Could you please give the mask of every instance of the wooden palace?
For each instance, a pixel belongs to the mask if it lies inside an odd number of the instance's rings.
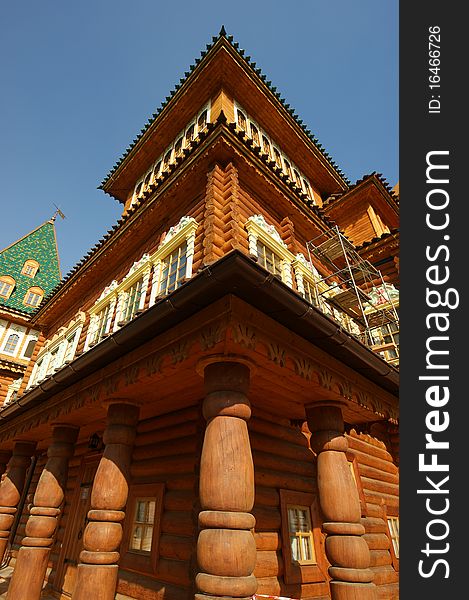
[[[327,600],[390,600],[398,598],[398,371],[399,349],[398,198],[380,174],[373,173],[352,185],[300,119],[223,27],[100,185],[103,191],[122,204],[122,217],[26,319],[38,339],[18,387],[0,409],[0,554],[12,570],[7,600],[38,600],[42,595],[71,600],[243,600],[266,597]]]

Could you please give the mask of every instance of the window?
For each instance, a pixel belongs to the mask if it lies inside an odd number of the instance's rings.
[[[163,161],[163,169],[166,169],[169,165],[171,161],[172,151],[172,149],[170,149],[165,155]]]
[[[12,354],[14,353],[18,345],[20,338],[19,334],[13,333],[11,334],[10,334],[4,346],[3,351],[7,353]]]
[[[285,583],[309,583],[327,581],[327,567],[324,550],[321,546],[324,542],[324,536],[321,532],[321,526],[317,498],[313,493],[296,492],[288,490],[280,490],[281,513],[282,523],[282,550],[284,555],[285,575]]]
[[[122,312],[122,321],[128,321],[132,319],[139,307],[141,299],[142,293],[142,285],[143,281],[144,280],[140,279],[130,287],[126,292],[124,304]]]
[[[43,297],[44,292],[41,288],[35,287],[29,289],[25,296],[24,301],[25,305],[33,307],[37,307],[40,303]]]
[[[303,285],[304,291],[303,295],[306,300],[314,306],[318,306],[315,284],[311,282],[307,277],[303,277]]]
[[[271,148],[270,143],[267,137],[263,135],[262,138],[262,146],[264,151],[269,157],[270,159],[271,155]]]
[[[260,146],[260,141],[259,132],[257,128],[254,124],[250,123],[251,137],[253,141],[256,146]]]
[[[8,299],[11,295],[15,286],[15,281],[12,277],[8,276],[2,276],[0,279],[0,298]]]
[[[162,161],[160,159],[155,166],[153,172],[153,178],[155,179],[159,176],[161,168]]]
[[[65,345],[63,359],[63,364],[70,362],[73,358],[75,351],[75,341],[77,341],[78,335],[78,331],[74,331],[74,332],[66,337],[65,341]]]
[[[277,148],[274,147],[273,150],[274,154],[274,158],[277,166],[280,168],[282,168],[282,162],[281,155]]]
[[[246,131],[246,127],[247,123],[246,121],[246,117],[243,112],[238,109],[237,112],[237,123],[240,129],[243,129],[241,130]]]
[[[112,317],[110,304],[107,304],[96,316],[95,331],[91,338],[91,343],[96,343],[101,340],[104,336],[109,330],[110,322]]]
[[[284,158],[284,162],[285,172],[290,179],[292,179],[292,172],[290,163],[286,160]]]
[[[388,527],[389,535],[391,539],[393,551],[396,558],[399,559],[399,517],[387,517],[387,523]]]
[[[176,142],[174,147],[175,157],[180,156],[182,153],[183,137],[180,137]]]
[[[159,292],[161,295],[170,293],[180,286],[186,277],[187,263],[187,242],[185,242],[170,253],[170,254],[163,259],[159,287]]]
[[[151,573],[157,570],[159,534],[163,500],[164,486],[160,483],[134,485],[130,488],[126,511],[126,518],[123,537],[121,566],[129,570],[146,573]]]
[[[191,125],[190,125],[186,131],[185,136],[185,143],[186,147],[188,146],[190,142],[194,139],[195,135],[195,125],[193,124]]]
[[[387,506],[386,509],[385,520],[387,525],[386,532],[389,539],[389,548],[392,559],[392,564],[395,570],[399,572],[399,525],[398,506]]]
[[[205,129],[205,128],[207,124],[208,114],[207,110],[204,110],[200,115],[197,120],[198,130],[199,132]]]
[[[282,276],[282,261],[280,257],[272,250],[267,246],[258,240],[257,243],[257,248],[258,262],[266,269],[275,275]]]
[[[35,276],[39,268],[39,264],[34,260],[30,259],[26,261],[25,260],[21,273],[22,274],[32,278]]]
[[[287,505],[288,524],[291,553],[291,558],[292,562],[302,564],[314,564],[316,560],[314,548],[310,509],[308,506],[297,506]]]
[[[58,368],[59,364],[58,357],[59,359],[59,346],[57,346],[50,354],[49,359],[46,376],[47,375],[48,376],[52,373]]]

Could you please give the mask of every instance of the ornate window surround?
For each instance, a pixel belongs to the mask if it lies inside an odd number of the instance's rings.
[[[293,287],[291,266],[295,256],[290,252],[273,225],[268,225],[263,215],[257,214],[248,218],[246,222],[245,227],[248,233],[249,247],[249,252],[251,256],[258,257],[257,241],[259,241],[265,245],[278,255],[282,262],[282,281],[290,287]]]
[[[159,283],[162,264],[165,257],[185,241],[187,245],[187,253],[186,278],[191,278],[195,243],[195,233],[198,227],[197,221],[191,217],[184,215],[177,224],[169,229],[157,250],[151,256],[147,253],[142,256],[140,260],[134,263],[123,280],[119,283],[115,280],[105,289],[90,310],[90,322],[84,351],[89,350],[91,338],[94,332],[94,324],[100,312],[110,305],[111,316],[116,307],[116,314],[114,320],[113,331],[117,331],[122,325],[120,320],[125,301],[125,295],[130,288],[142,278],[142,290],[138,309],[143,309],[151,275],[152,279],[149,306],[154,305],[159,291]],[[110,332],[112,315],[108,327],[107,333]]]
[[[82,329],[84,325],[86,316],[84,312],[79,312],[75,318],[66,326],[59,328],[55,335],[49,340],[47,340],[38,355],[26,388],[29,388],[61,368],[65,364],[63,361],[67,348],[67,341],[74,334],[73,345],[71,355],[75,355]],[[51,356],[57,351],[56,362],[53,372],[47,374]]]

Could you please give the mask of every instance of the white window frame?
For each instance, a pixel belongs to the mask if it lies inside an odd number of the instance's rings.
[[[193,259],[195,248],[195,236],[198,224],[194,218],[187,216],[183,216],[178,223],[169,230],[158,248],[152,255],[144,254],[139,261],[134,263],[127,274],[121,282],[113,281],[102,293],[90,310],[90,319],[84,351],[88,350],[94,345],[94,340],[96,320],[101,312],[108,304],[112,315],[115,308],[114,325],[111,325],[112,316],[107,325],[105,333],[110,333],[116,331],[123,326],[122,320],[125,303],[126,295],[135,283],[142,279],[142,285],[141,294],[137,311],[144,308],[151,277],[152,282],[150,291],[149,306],[154,306],[159,292],[159,282],[163,260],[182,243],[186,242],[187,246],[186,257],[186,280],[192,276]]]
[[[85,313],[81,312],[70,322],[67,327],[60,328],[54,336],[44,344],[44,346],[39,352],[26,388],[27,389],[53,374],[71,361],[75,355],[85,320]],[[67,348],[67,341],[73,335],[75,335],[71,352],[72,359],[65,363],[64,360]],[[52,354],[57,352],[54,366],[51,370],[51,362]]]
[[[11,324],[6,331],[2,343],[2,347],[0,353],[13,357],[17,357],[23,349],[23,344],[26,333],[26,328],[15,324]],[[7,343],[9,338],[13,334],[20,336],[13,352],[5,350],[5,347]]]
[[[273,225],[268,225],[263,216],[258,214],[250,216],[247,220],[245,226],[248,233],[249,249],[249,253],[254,257],[258,258],[258,253],[257,242],[259,241],[280,257],[281,261],[281,278],[284,283],[290,287],[293,287],[292,272],[292,263],[294,258],[293,254],[289,251],[286,245]]]

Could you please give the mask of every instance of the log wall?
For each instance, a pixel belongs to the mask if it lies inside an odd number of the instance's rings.
[[[383,600],[397,600],[399,596],[399,573],[395,570],[390,549],[391,544],[387,531],[386,514],[398,514],[399,497],[399,473],[392,456],[384,442],[368,434],[352,429],[347,436],[350,454],[357,462],[359,477],[359,484],[362,488],[366,506],[366,511],[361,520],[366,532],[364,536],[370,549],[371,561],[371,568],[374,573],[374,582],[378,589],[378,599]]]

